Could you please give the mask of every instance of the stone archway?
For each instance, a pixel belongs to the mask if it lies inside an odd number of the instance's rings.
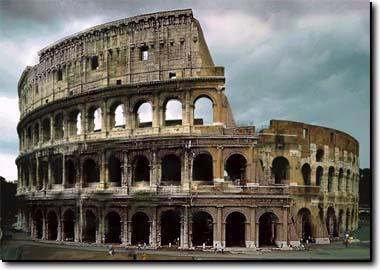
[[[105,242],[108,243],[121,243],[121,218],[119,214],[113,211],[109,212],[106,216],[106,220],[105,225],[106,225],[105,236]]]
[[[131,241],[132,245],[142,245],[144,244],[149,245],[150,228],[149,219],[149,218],[145,213],[141,212],[138,212],[133,215],[132,220],[132,237]]]
[[[303,208],[299,210],[297,217],[299,228],[300,237],[305,240],[308,239],[310,239],[309,240],[313,238],[313,231],[311,214],[310,210],[306,208]]]
[[[50,211],[47,216],[47,224],[48,230],[47,239],[50,240],[57,240],[58,232],[58,219],[56,214],[54,211]]]
[[[246,219],[244,215],[242,213],[238,212],[232,212],[227,216],[226,221],[226,247],[245,247],[245,225]]]
[[[35,237],[38,239],[42,239],[43,235],[43,216],[41,211],[40,210],[36,212],[35,216],[34,221]]]
[[[210,214],[204,211],[195,212],[192,218],[192,242],[193,246],[200,246],[204,244],[207,246],[213,246],[213,220]]]
[[[97,224],[97,219],[95,215],[91,210],[87,210],[85,214],[85,223],[83,236],[83,240],[86,242],[96,242]]]
[[[265,212],[259,219],[259,247],[268,246],[276,246],[277,234],[277,228],[278,218],[275,214],[270,212]]]
[[[180,222],[181,220],[179,211],[169,210],[162,213],[161,218],[161,244],[162,246],[173,245],[179,246],[180,244],[180,232],[181,224]]]
[[[74,210],[69,209],[67,210],[66,210],[63,216],[63,241],[74,241],[75,235],[75,229],[74,231],[75,225],[75,215],[73,211]]]

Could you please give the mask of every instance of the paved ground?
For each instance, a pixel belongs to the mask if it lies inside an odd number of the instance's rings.
[[[328,245],[312,245],[309,250],[263,250],[251,251],[248,253],[234,252],[216,253],[212,252],[168,250],[149,250],[139,251],[133,250],[117,249],[114,256],[108,255],[107,248],[94,246],[90,247],[72,246],[68,245],[36,242],[28,240],[20,234],[14,234],[13,240],[1,242],[1,258],[4,260],[94,260],[193,260],[370,260],[370,241],[363,241],[351,244],[346,248],[340,240]],[[363,230],[368,230],[368,228],[363,228]]]

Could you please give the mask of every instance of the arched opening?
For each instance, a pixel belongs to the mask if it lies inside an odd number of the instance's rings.
[[[86,159],[84,163],[83,164],[83,177],[84,183],[82,184],[86,185],[91,183],[95,183],[99,182],[100,177],[98,165],[96,163],[93,159]]]
[[[149,218],[145,213],[141,212],[138,212],[133,215],[132,220],[132,245],[145,245],[143,244],[149,245],[150,226],[149,222]]]
[[[320,149],[319,148],[316,152],[316,161],[318,162],[322,162],[323,160],[324,154],[324,150]]]
[[[67,210],[66,210],[63,216],[63,240],[66,241],[74,241],[74,237],[75,233],[74,234],[75,222],[75,215],[73,210],[69,209]]]
[[[39,137],[40,131],[39,123],[36,123],[34,126],[34,132],[33,136],[34,140],[34,145],[37,145],[39,143],[40,139]]]
[[[204,96],[197,99],[194,104],[194,125],[212,125],[213,123],[213,104],[210,98]]]
[[[277,229],[278,217],[274,214],[270,212],[265,212],[259,219],[259,247],[270,246],[276,246],[277,233]]]
[[[333,192],[333,183],[335,170],[334,167],[330,167],[328,173],[328,192]]]
[[[173,154],[170,154],[165,156],[162,160],[161,179],[161,183],[164,185],[179,185],[181,181],[181,161],[179,157]]]
[[[42,239],[43,233],[43,216],[41,211],[37,211],[35,214],[34,222],[35,222],[34,226],[35,232],[36,230],[35,235],[37,239]]]
[[[161,218],[161,244],[162,246],[166,246],[170,244],[175,246],[179,246],[180,244],[180,226],[181,228],[180,219],[180,213],[177,211],[171,210],[169,210],[162,213]]]
[[[212,184],[213,178],[213,162],[212,157],[208,154],[200,154],[195,157],[195,158],[193,162],[193,181],[200,181],[211,182]]]
[[[88,112],[88,129],[86,129],[90,132],[97,132],[102,130],[102,111],[100,107],[91,107]]]
[[[275,158],[272,163],[272,174],[274,178],[275,182],[275,184],[279,184],[283,183],[284,180],[288,180],[289,178],[289,164],[288,160],[284,157],[280,156]]]
[[[30,125],[27,129],[26,136],[26,143],[28,147],[32,145],[32,129]]]
[[[83,237],[85,242],[96,242],[97,221],[95,214],[92,211],[88,210],[87,210],[85,214],[85,221],[84,232]]]
[[[52,180],[53,184],[62,184],[62,156],[56,156],[54,157],[53,157],[51,162],[52,178],[53,178]]]
[[[136,118],[135,119],[136,127],[141,128],[148,127],[152,127],[152,107],[150,103],[148,102],[140,101],[142,102],[137,103],[134,110]]]
[[[118,158],[113,155],[111,155],[108,161],[108,165],[109,181],[117,186],[121,186],[122,169],[120,160]]]
[[[348,208],[346,211],[346,231],[350,231],[351,228],[350,223],[351,218],[351,214]]]
[[[339,171],[338,178],[338,191],[341,191],[342,189],[343,175],[344,173],[342,167]]]
[[[240,154],[234,154],[230,156],[229,156],[226,162],[225,166],[225,170],[227,173],[227,180],[234,182],[234,184],[239,185],[244,185],[246,180],[246,172],[247,162],[245,158],[245,157]]]
[[[312,222],[310,210],[306,208],[303,208],[299,210],[298,215],[298,219],[300,227],[300,231],[302,239],[307,240],[311,240],[313,236],[312,233]]]
[[[29,164],[26,162],[25,162],[22,168],[23,168],[23,182],[25,183],[22,183],[26,186],[29,186],[30,185],[29,180],[30,180],[29,177],[30,176],[29,169]]]
[[[317,186],[321,186],[323,174],[323,167],[319,166],[318,165],[316,172],[316,184]]]
[[[106,224],[105,242],[108,243],[121,243],[121,219],[119,215],[115,212],[109,212],[106,217],[106,221],[105,226]]]
[[[166,103],[164,111],[164,115],[165,125],[167,126],[182,125],[182,103],[177,99],[171,99],[166,102]]]
[[[71,136],[80,135],[81,133],[81,114],[79,110],[75,110],[69,113],[68,121],[68,125],[69,135]]]
[[[327,213],[326,224],[328,233],[330,237],[338,237],[338,228],[337,223],[336,216],[334,208],[330,207],[329,206]]]
[[[66,164],[65,172],[66,180],[66,184],[68,187],[72,187],[76,182],[76,176],[77,174],[75,165],[73,161],[71,160],[66,160],[65,164]]]
[[[39,183],[38,190],[40,190],[44,187],[44,183],[46,186],[48,182],[48,162],[44,160],[40,160],[39,165],[38,172],[38,176],[40,180]]]
[[[50,240],[57,240],[58,226],[58,221],[56,213],[54,211],[50,211],[47,216],[47,226],[48,232],[47,239]]]
[[[309,164],[307,163],[305,163],[302,167],[302,172],[304,183],[304,185],[310,185],[311,183],[311,168]]]
[[[124,105],[119,103],[118,103],[113,106],[112,105],[110,116],[111,123],[111,127],[120,128],[124,128],[125,126],[125,117],[124,110],[125,112]]]
[[[58,140],[63,139],[64,133],[63,116],[63,115],[61,112],[54,117],[54,127],[55,139]]]
[[[136,156],[134,163],[133,178],[133,182],[135,183],[139,183],[148,185],[150,182],[150,171],[149,160],[144,156],[138,156],[137,158]]]
[[[238,212],[234,212],[229,214],[226,220],[226,247],[245,247],[245,225],[246,219],[244,215],[242,213]]]
[[[46,142],[50,140],[51,138],[51,129],[50,120],[49,118],[45,118],[42,123],[43,142]]]
[[[210,214],[206,213],[208,212],[201,211],[194,214],[192,220],[192,242],[193,246],[201,246],[204,244],[207,246],[213,246],[213,220]]]

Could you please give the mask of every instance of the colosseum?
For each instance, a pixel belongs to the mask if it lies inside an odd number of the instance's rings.
[[[271,120],[268,126],[259,130],[252,126],[240,126],[236,124],[226,94],[224,68],[214,65],[199,22],[194,18],[191,8],[143,15],[119,20],[93,27],[58,41],[39,51],[39,63],[24,70],[18,84],[19,105],[21,116],[17,127],[20,143],[20,151],[16,162],[18,169],[18,197],[25,202],[25,207],[20,211],[18,224],[36,240],[56,241],[62,243],[76,242],[102,245],[106,243],[133,247],[144,245],[150,248],[168,247],[186,249],[199,248],[250,248],[273,247],[286,248],[299,245],[301,238],[311,238],[317,243],[327,243],[347,230],[355,230],[358,225],[358,200],[359,146],[358,141],[346,133],[329,128],[291,121]],[[198,116],[200,101],[208,106],[211,117]]]

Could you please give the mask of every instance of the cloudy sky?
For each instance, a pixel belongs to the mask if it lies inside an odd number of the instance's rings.
[[[226,93],[229,99],[237,122],[259,126],[266,125],[270,119],[286,119],[331,127],[347,132],[360,141],[360,157],[361,167],[369,167],[370,150],[369,139],[370,135],[369,26],[369,6],[368,1],[232,1],[209,1],[205,0],[181,1],[123,1],[119,0],[97,1],[41,1],[0,0],[0,111],[0,174],[10,180],[16,178],[16,169],[14,162],[18,152],[18,141],[16,126],[19,117],[17,101],[17,82],[25,66],[38,63],[37,52],[47,45],[61,38],[97,24],[140,14],[173,9],[192,8],[195,16],[201,23],[210,51],[216,65],[224,66],[226,71]]]

